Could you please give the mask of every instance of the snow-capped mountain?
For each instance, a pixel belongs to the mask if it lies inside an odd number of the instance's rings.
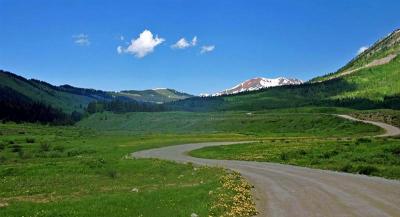
[[[286,85],[296,85],[301,84],[304,82],[302,80],[282,77],[280,77],[273,79],[266,78],[260,77],[256,77],[258,78],[253,78],[245,81],[229,89],[213,94],[211,94],[211,96],[215,96],[233,94],[248,91],[252,91],[270,87]],[[208,96],[204,94],[203,94],[203,96]]]

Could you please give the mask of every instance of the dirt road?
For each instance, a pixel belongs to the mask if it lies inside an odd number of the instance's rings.
[[[357,119],[348,115],[336,115],[342,118],[349,119],[349,120],[361,122],[375,125],[384,129],[385,131],[385,133],[377,136],[377,137],[381,137],[396,136],[400,135],[400,130],[399,128],[385,123],[373,121],[363,120]]]
[[[400,216],[400,181],[390,180],[380,178],[315,169],[271,163],[260,162],[225,160],[216,160],[195,158],[187,155],[187,152],[204,147],[211,146],[238,144],[238,142],[210,142],[212,143],[187,144],[142,151],[131,154],[137,158],[156,158],[181,162],[190,162],[201,165],[218,166],[230,169],[241,173],[249,182],[255,186],[255,196],[257,208],[260,213],[259,216],[280,217],[290,216],[303,217],[321,216],[322,217],[334,216],[345,217],[349,216],[378,217],[391,216],[396,217]],[[397,132],[388,129],[382,125],[387,130],[387,134],[392,135]]]

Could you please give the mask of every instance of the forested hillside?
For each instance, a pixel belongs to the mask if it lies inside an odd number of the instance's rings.
[[[120,96],[124,96],[137,101],[147,102],[158,103],[172,102],[173,101],[189,98],[194,96],[189,94],[180,92],[172,89],[164,88],[156,88],[158,89],[140,90],[127,90],[116,93],[116,95]]]
[[[34,102],[39,102],[61,110],[66,113],[72,113],[73,111],[82,112],[89,102],[96,100],[110,100],[114,98],[113,96],[105,92],[91,89],[76,88],[71,86],[63,85],[65,86],[55,86],[42,81],[31,79],[30,80],[12,73],[0,70],[0,87],[6,87],[12,89],[13,91],[22,95]]]

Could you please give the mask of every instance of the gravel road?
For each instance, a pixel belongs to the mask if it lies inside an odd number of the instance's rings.
[[[217,166],[240,172],[254,187],[254,196],[259,216],[280,217],[310,217],[315,216],[326,217],[330,216],[339,217],[355,216],[370,217],[400,216],[400,181],[386,179],[375,177],[308,168],[272,163],[229,160],[216,160],[195,158],[187,155],[190,151],[204,147],[236,144],[245,142],[211,142],[207,143],[189,144],[172,146],[136,152],[131,155],[136,158],[155,158],[185,163],[189,162],[200,165]],[[389,125],[377,122],[363,121],[382,127],[387,131],[383,136],[400,134],[399,129]],[[360,121],[349,116],[340,116],[344,118]]]

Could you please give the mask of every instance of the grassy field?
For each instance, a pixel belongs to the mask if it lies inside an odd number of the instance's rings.
[[[79,123],[78,126],[95,130],[110,132],[127,132],[135,134],[154,133],[184,133],[188,134],[195,133],[231,133],[244,135],[281,137],[290,136],[315,137],[338,136],[350,136],[373,135],[380,132],[380,128],[371,125],[367,125],[342,119],[335,116],[323,113],[303,113],[304,110],[294,112],[289,110],[273,110],[254,112],[250,113],[246,112],[221,112],[205,113],[183,112],[139,113],[116,114],[110,113],[100,113],[93,115]]]
[[[326,140],[316,139],[295,139],[282,139],[278,140],[274,139],[265,140],[255,143],[213,147],[209,147],[192,151],[190,154],[194,156],[203,158],[224,159],[274,162],[316,168],[369,175],[386,177],[387,178],[400,179],[400,138],[396,138],[386,139],[382,138],[334,139]]]
[[[175,135],[150,135],[146,136],[112,135],[102,135],[95,132],[71,127],[52,127],[30,124],[0,124],[0,131],[1,135],[0,146],[0,216],[108,216],[190,216],[192,212],[202,216],[208,216],[212,210],[213,204],[218,202],[218,198],[209,194],[210,190],[216,192],[223,186],[220,180],[226,174],[223,170],[215,168],[196,168],[191,165],[180,164],[157,160],[143,159],[133,160],[126,155],[137,150],[187,142],[221,140],[240,140],[241,136],[229,135],[199,135],[195,136]],[[234,192],[227,190],[227,201],[233,197]],[[224,210],[219,209],[212,211],[221,214]]]
[[[227,174],[223,169],[203,167],[199,168],[189,164],[180,164],[152,159],[131,159],[127,154],[139,150],[193,142],[256,140],[263,139],[265,142],[247,147],[260,147],[254,151],[261,154],[263,144],[267,141],[285,145],[288,152],[298,149],[296,141],[310,140],[314,144],[325,139],[331,148],[336,147],[336,137],[360,137],[366,135],[374,135],[380,132],[379,128],[338,118],[322,112],[337,112],[337,109],[320,108],[317,114],[314,108],[261,111],[253,113],[243,112],[200,113],[178,112],[113,114],[109,113],[95,114],[82,121],[75,127],[60,127],[31,124],[0,123],[0,216],[125,216],[189,216],[193,213],[203,216],[218,216],[224,213],[236,213],[232,216],[247,216],[251,214],[238,214],[232,204],[242,204],[246,207],[251,206],[251,201],[233,202],[234,198],[249,198],[234,196],[240,193],[249,195],[249,192],[237,192],[234,184],[245,186],[238,176]],[[322,161],[316,165],[297,164],[308,166],[335,169]],[[399,176],[392,170],[387,171],[388,177]],[[232,151],[217,152],[223,158]],[[282,138],[291,138],[289,144]],[[243,156],[235,153],[236,157]],[[346,141],[337,141],[341,144]],[[249,186],[244,189],[249,191]]]

